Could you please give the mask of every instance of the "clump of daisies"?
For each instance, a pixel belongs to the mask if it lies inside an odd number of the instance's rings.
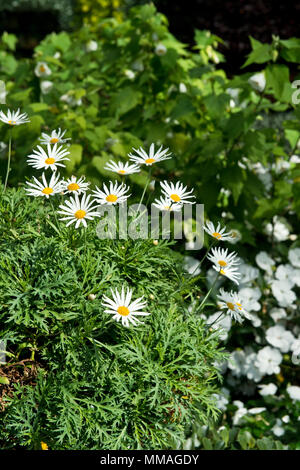
[[[212,246],[207,252],[201,262],[206,258],[212,263],[212,267],[217,273],[215,279],[205,300],[206,300],[221,277],[226,278],[238,285],[241,277],[242,276],[237,267],[241,264],[236,252],[229,252],[227,248],[215,247]],[[219,306],[222,311],[221,313],[214,322],[219,320],[224,314],[229,314],[231,318],[240,323],[246,318],[248,319],[252,319],[252,317],[245,309],[242,301],[238,293],[233,291],[228,292],[221,288],[217,296]],[[233,236],[232,232],[226,232],[226,226],[222,227],[220,222],[215,226],[211,221],[207,221],[203,226],[203,230],[213,238],[213,244],[225,241],[230,242]]]

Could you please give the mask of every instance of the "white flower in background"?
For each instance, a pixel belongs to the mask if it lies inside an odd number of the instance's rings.
[[[213,269],[223,276],[224,276],[236,283],[238,286],[239,282],[240,281],[238,281],[241,276],[240,274],[235,267],[224,267],[220,269],[220,266],[214,265],[213,264]]]
[[[297,155],[292,155],[290,159],[290,163],[293,164],[299,164],[300,162],[300,157]]]
[[[206,221],[206,225],[203,226],[203,228],[207,233],[213,237],[218,240],[224,241],[229,239],[231,236],[231,232],[225,233],[226,229],[226,225],[222,228],[221,229],[221,224],[219,222],[215,228],[214,224],[210,221]]]
[[[257,414],[261,414],[262,412],[266,411],[266,408],[264,407],[255,407],[250,409],[249,408],[248,413],[253,415]]]
[[[61,55],[62,54],[58,51],[52,56],[56,59],[60,59]]]
[[[85,178],[86,177],[82,176],[78,179],[76,176],[72,176],[66,180],[61,181],[61,190],[64,191],[64,194],[68,193],[71,194],[80,194],[87,191],[90,184],[89,182],[85,182]]]
[[[275,262],[274,261],[265,251],[261,251],[256,255],[255,259],[258,266],[265,271],[266,271],[271,274],[272,272],[272,267],[275,266]]]
[[[271,165],[271,167],[274,171],[276,174],[280,174],[280,173],[289,169],[290,167],[290,162],[285,160],[282,158],[278,158],[275,163]]]
[[[266,83],[266,78],[264,72],[260,72],[253,75],[248,79],[248,83],[250,84],[252,88],[260,92],[261,92],[265,89]]]
[[[267,384],[262,384],[257,386],[261,389],[259,391],[260,395],[265,396],[271,396],[275,395],[277,390],[277,386],[275,384],[271,383]]]
[[[233,400],[233,405],[237,406],[238,408],[233,416],[233,425],[236,426],[242,423],[242,419],[248,412],[244,405],[241,401],[237,400],[235,400],[234,402]]]
[[[276,308],[272,308],[270,312],[270,315],[275,323],[287,317],[286,311],[282,308],[280,308],[274,307]]]
[[[179,92],[181,93],[185,93],[187,92],[187,88],[185,84],[184,83],[180,83],[179,86]]]
[[[227,314],[232,318],[240,323],[245,319],[243,317],[250,319],[251,317],[243,307],[242,302],[238,293],[231,291],[232,292],[227,292],[221,287],[220,292],[217,296],[219,300],[218,302],[220,309],[225,309]]]
[[[253,163],[249,162],[248,164],[249,168],[253,170],[253,171],[264,185],[267,192],[271,190],[273,184],[272,180],[272,176],[269,168],[268,168],[264,166],[259,162],[253,164]]]
[[[133,80],[135,77],[135,72],[129,69],[126,69],[124,72],[124,74],[128,79]]]
[[[160,210],[163,211],[170,211],[177,212],[182,210],[183,204],[179,203],[173,203],[169,198],[161,196],[160,199],[155,199],[153,206],[154,206]]]
[[[38,77],[46,77],[51,75],[51,70],[48,66],[46,62],[38,62],[34,70],[35,75]]]
[[[288,253],[288,258],[290,262],[294,267],[299,268],[300,268],[300,248],[291,248]]]
[[[230,354],[230,358],[228,362],[228,367],[232,372],[233,375],[239,377],[243,375],[245,375],[245,365],[246,357],[244,351],[240,350],[237,350]]]
[[[127,175],[131,174],[138,173],[141,171],[139,166],[135,164],[131,164],[127,162],[125,163],[121,162],[121,161],[117,162],[117,163],[111,160],[104,166],[104,170],[112,171],[121,175]]]
[[[222,313],[224,312],[219,311],[209,316],[206,320],[206,322],[208,326],[212,325],[211,327],[212,329],[221,331],[220,338],[222,341],[226,341],[228,337],[228,333],[230,330],[232,325],[232,321],[231,316],[227,316]]]
[[[282,417],[281,420],[285,423],[289,423],[290,419],[289,415],[286,415]]]
[[[127,292],[125,293],[124,285],[121,290],[120,294],[116,288],[114,292],[111,288],[111,292],[113,300],[104,295],[102,304],[105,308],[104,312],[114,315],[112,318],[118,322],[121,320],[123,326],[128,327],[130,326],[130,321],[135,327],[137,323],[144,323],[138,320],[137,316],[146,316],[151,314],[144,311],[147,302],[143,301],[143,296],[135,300],[131,303],[132,294],[132,290],[127,288]]]
[[[275,240],[278,241],[284,241],[288,239],[290,233],[288,227],[281,220],[280,221],[276,215],[273,219],[273,224],[269,222],[266,226],[266,232],[270,237],[273,234]]]
[[[53,130],[50,135],[46,134],[47,133],[42,133],[42,136],[38,139],[40,140],[42,144],[62,144],[68,141],[69,140],[71,140],[71,138],[63,138],[65,133],[66,133],[66,130],[62,132],[60,128],[57,129],[59,130]]]
[[[230,397],[228,389],[223,387],[220,392],[222,392],[218,394],[216,393],[212,395],[215,399],[217,408],[221,411],[226,411],[227,407],[227,405],[229,402],[229,397]]]
[[[255,382],[259,382],[262,378],[263,375],[255,363],[257,356],[255,352],[250,348],[249,347],[245,359],[245,363],[244,367],[245,371],[244,370],[245,374],[249,380],[253,380]]]
[[[159,56],[165,55],[167,51],[167,48],[162,44],[160,43],[156,45],[155,50],[155,54]]]
[[[273,346],[279,348],[282,353],[286,353],[290,350],[291,346],[295,339],[293,335],[290,331],[287,331],[284,327],[280,325],[276,325],[276,326],[271,327],[266,330],[266,340]]]
[[[134,70],[141,72],[144,70],[144,65],[142,61],[138,60],[134,61],[131,65],[131,68]]]
[[[5,123],[12,126],[19,125],[29,122],[28,115],[25,113],[20,114],[20,110],[19,107],[17,111],[13,111],[7,110],[7,114],[6,114],[2,111],[0,111],[0,120]]]
[[[64,102],[70,105],[71,106],[81,106],[82,104],[82,100],[81,98],[77,99],[70,93],[65,93],[67,94],[63,94],[60,98],[60,101]]]
[[[278,437],[282,436],[285,432],[285,431],[282,426],[282,420],[277,418],[276,420],[276,424],[273,426],[271,430],[275,436],[276,435]]]
[[[88,52],[92,52],[97,50],[98,49],[98,45],[96,41],[94,40],[90,40],[86,45],[86,51]]]
[[[252,325],[256,328],[260,327],[262,323],[261,319],[258,316],[258,315],[252,312],[251,313],[251,318],[250,318]]]
[[[279,365],[281,364],[282,360],[282,356],[280,352],[276,349],[270,347],[270,346],[266,346],[260,350],[257,354],[256,358],[255,365],[260,371],[264,375],[268,374],[268,375],[280,373],[280,369]]]
[[[220,287],[222,285],[223,281],[223,279],[219,275],[217,281],[216,280],[216,276],[215,271],[213,268],[209,268],[206,273],[206,281],[209,288],[214,284],[216,289]]]
[[[187,191],[187,186],[185,186],[180,182],[176,182],[176,185],[172,182],[168,183],[168,181],[161,181],[160,184],[162,189],[163,195],[170,199],[173,203],[189,204],[193,204],[196,202],[188,200],[195,197],[195,196],[191,194],[193,193],[193,188],[191,191]]]
[[[294,276],[295,270],[291,265],[287,264],[283,265],[279,265],[276,270],[275,275],[276,279],[280,280],[281,281],[285,281],[289,284],[291,289],[295,284],[295,281]]]
[[[229,268],[234,266],[240,264],[237,258],[237,254],[235,252],[229,253],[228,254],[228,249],[220,248],[212,248],[210,252],[208,253],[207,258],[213,263],[220,269],[225,267]]]
[[[7,148],[7,144],[4,142],[0,141],[0,152],[2,152]]]
[[[38,150],[33,150],[33,154],[28,155],[27,163],[31,166],[37,169],[46,169],[51,168],[51,170],[56,171],[58,166],[65,167],[65,165],[61,162],[65,160],[70,160],[65,156],[71,153],[61,146],[57,148],[57,144],[52,145],[47,143],[47,153],[41,146],[37,146]]]
[[[261,292],[259,288],[243,287],[245,288],[243,288],[239,290],[239,294],[243,299],[243,300],[246,310],[250,312],[255,311],[259,311],[261,307],[260,303],[257,301],[259,300],[261,296]]]
[[[274,280],[271,285],[272,292],[277,301],[280,307],[289,307],[293,306],[293,302],[296,300],[296,296],[295,292],[290,289],[290,285],[288,282],[284,281]]]
[[[287,392],[292,400],[300,401],[300,387],[298,386],[288,386],[287,388]]]
[[[149,148],[149,152],[147,152],[141,147],[138,149],[133,148],[133,152],[134,151],[139,155],[137,156],[130,153],[128,155],[130,160],[133,161],[138,164],[145,164],[146,166],[150,166],[155,163],[172,158],[168,156],[172,154],[171,153],[167,153],[169,149],[163,149],[162,145],[155,153],[155,148],[154,143],[152,143]]]
[[[232,244],[235,244],[239,242],[242,238],[241,232],[239,230],[235,229],[232,229],[230,233],[231,237],[229,237],[227,241]]]
[[[59,219],[62,221],[67,221],[66,227],[75,222],[75,228],[77,229],[82,223],[84,227],[87,227],[87,223],[86,220],[93,220],[93,218],[100,215],[96,210],[98,206],[93,206],[94,201],[90,201],[90,195],[87,196],[85,192],[81,198],[81,200],[76,192],[73,197],[72,195],[69,200],[65,200],[65,204],[58,207],[62,209],[57,212],[65,216]]]
[[[32,177],[35,183],[25,182],[31,188],[25,188],[25,191],[27,191],[28,195],[36,197],[43,196],[47,198],[51,195],[52,196],[60,192],[61,191],[60,174],[53,173],[49,182],[48,183],[43,172],[42,177],[42,183],[37,180],[39,179]]]
[[[247,264],[243,262],[242,262],[239,267],[239,271],[240,271],[242,277],[241,281],[241,285],[246,285],[257,279],[259,275],[259,269]]]
[[[53,81],[43,80],[40,82],[40,86],[42,94],[48,94],[52,89],[54,85]]]
[[[102,205],[111,205],[120,204],[127,200],[130,195],[126,193],[131,189],[123,183],[121,185],[117,182],[114,183],[110,181],[109,187],[103,184],[103,190],[100,190],[96,185],[96,191],[93,191],[94,196],[98,203]]]
[[[4,82],[0,80],[0,104],[5,104],[6,102],[6,97],[8,93],[5,88],[5,84]]]
[[[194,275],[192,276],[197,276],[201,271],[200,265],[200,261],[195,258],[191,256],[184,256],[184,265],[183,263],[184,268],[188,273]]]

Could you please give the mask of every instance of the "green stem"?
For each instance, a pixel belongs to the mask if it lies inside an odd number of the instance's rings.
[[[224,312],[221,312],[221,313],[212,323],[208,325],[209,329],[211,328],[213,324],[217,322],[221,317],[222,316],[224,315]]]
[[[205,303],[207,299],[210,295],[215,286],[220,274],[220,272],[219,271],[210,289],[202,301],[199,307],[199,309],[196,309],[200,311],[202,310],[202,306],[205,306]]]
[[[11,152],[12,134],[12,127],[9,132],[9,141],[8,158],[7,170],[6,174],[4,186],[4,193],[6,190],[8,179],[9,174],[10,170]]]
[[[58,221],[57,216],[53,203],[51,199],[51,196],[49,196],[51,207],[54,214],[54,216],[56,224],[57,227],[59,232],[60,232],[59,222]]]
[[[145,186],[143,192],[141,199],[139,203],[139,204],[137,212],[139,212],[141,204],[142,204],[145,194],[151,180],[152,166],[151,166],[148,174],[148,178]]]

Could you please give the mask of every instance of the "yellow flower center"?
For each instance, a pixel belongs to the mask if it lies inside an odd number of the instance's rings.
[[[176,202],[178,202],[182,199],[176,194],[171,194],[170,196],[170,200],[171,199]]]
[[[55,137],[53,137],[52,139],[51,137],[50,143],[54,144],[59,142],[59,139]]]
[[[116,195],[112,194],[111,194],[107,196],[106,199],[107,202],[116,202],[118,198]]]
[[[11,120],[7,122],[9,123],[7,124],[12,125],[16,125],[16,121],[13,121]]]
[[[53,191],[53,189],[49,187],[47,187],[43,189],[42,192],[42,193],[47,194],[51,194]]]
[[[225,275],[225,272],[222,268],[220,271],[220,274]]]
[[[145,160],[146,165],[147,164],[151,164],[155,162],[156,160],[153,158],[149,158]]]
[[[75,191],[81,188],[79,186],[77,183],[72,183],[68,185],[67,188],[67,189],[71,191]]]
[[[50,165],[54,163],[55,161],[55,159],[53,158],[47,158],[45,161],[45,163]]]
[[[124,316],[128,316],[130,312],[128,308],[124,306],[119,306],[121,307],[118,307],[117,311],[120,315]]]
[[[127,172],[124,170],[119,170],[118,173],[120,174],[124,174]]]
[[[40,72],[44,73],[46,70],[45,66],[43,65],[41,65],[40,68]]]
[[[221,260],[217,262],[219,263],[218,264],[223,267],[227,266],[227,263],[225,261]]]
[[[242,310],[242,305],[240,303],[236,303],[236,305],[237,305],[239,310]]]
[[[77,219],[83,219],[85,217],[86,213],[87,212],[83,210],[79,210],[74,213],[76,214],[74,214]]]
[[[211,235],[214,237],[218,239],[219,239],[223,236],[219,233],[217,232],[215,232]]]
[[[48,446],[45,442],[41,441],[41,449],[44,450],[48,450]]]
[[[234,309],[234,304],[230,302],[227,302],[227,305],[229,309],[233,311]]]

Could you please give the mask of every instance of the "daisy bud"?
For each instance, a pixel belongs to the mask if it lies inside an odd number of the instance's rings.
[[[153,240],[153,243],[156,247],[158,244],[158,240]]]
[[[88,299],[92,301],[94,301],[96,299],[96,295],[91,293],[91,294],[88,295]]]

